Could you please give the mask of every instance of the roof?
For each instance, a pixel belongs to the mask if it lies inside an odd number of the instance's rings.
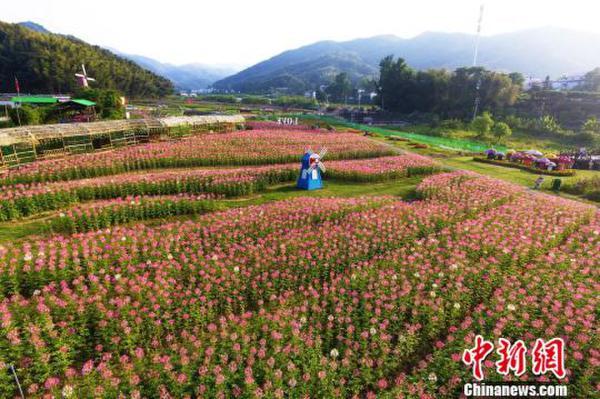
[[[13,97],[12,96],[11,101],[15,103],[22,103],[43,104],[53,104],[58,102],[58,99],[53,97],[49,97],[27,96],[19,96],[17,97]]]
[[[88,107],[97,105],[96,104],[96,103],[92,101],[84,99],[73,99],[67,102],[70,102],[75,103],[80,105]]]
[[[205,116],[171,117],[158,119],[154,118],[104,121],[80,123],[50,124],[46,125],[37,125],[0,129],[0,146],[9,146],[15,144],[26,142],[38,143],[40,140],[64,137],[73,137],[85,135],[99,135],[114,132],[135,130],[142,129],[160,129],[182,125],[190,125],[194,126],[207,125],[221,123],[244,123],[245,119],[240,115],[209,115]]]

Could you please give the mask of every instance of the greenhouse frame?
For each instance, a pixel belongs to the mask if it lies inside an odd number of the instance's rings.
[[[245,119],[240,115],[203,115],[199,116],[186,116],[106,121],[83,123],[37,125],[0,129],[0,169],[11,168],[40,159],[47,159],[79,153],[106,150],[122,146],[158,140],[172,140],[190,136],[194,133],[231,131],[241,127],[245,123]]]

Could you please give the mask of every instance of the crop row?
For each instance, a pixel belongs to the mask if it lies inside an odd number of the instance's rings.
[[[142,173],[132,173],[87,179],[46,183],[20,184],[6,187],[0,195],[0,222],[37,214],[45,211],[56,210],[81,202],[116,198],[130,196],[145,196],[210,193],[229,197],[246,195],[265,189],[268,185],[294,181],[299,173],[297,164],[285,164],[264,166],[222,169],[164,170]],[[367,160],[339,161],[330,161],[326,176],[331,179],[347,181],[378,181],[418,174],[429,174],[439,170],[439,165],[427,158],[410,154],[391,157],[386,157]]]

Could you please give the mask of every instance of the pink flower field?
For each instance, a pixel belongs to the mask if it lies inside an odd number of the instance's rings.
[[[51,235],[0,247],[0,363],[14,365],[26,397],[226,398],[459,398],[463,383],[472,381],[471,369],[460,360],[464,350],[473,347],[476,334],[494,342],[501,338],[533,344],[537,339],[562,338],[565,344],[566,383],[575,398],[592,397],[598,389],[599,352],[597,331],[600,245],[600,210],[581,203],[529,191],[522,187],[464,171],[429,175],[416,188],[421,200],[408,203],[395,197],[319,198],[309,196],[211,212],[188,219],[159,224],[107,225],[90,232]],[[62,193],[75,188],[104,187],[118,180],[122,185],[183,184],[189,176],[205,176],[206,169],[136,173],[11,188],[4,200],[46,191]],[[411,168],[439,168],[428,158],[410,154],[354,161],[334,160],[325,163],[332,175],[370,176],[375,182],[381,175],[399,178],[410,175]],[[164,192],[117,200],[70,208],[68,217],[165,201],[215,202],[223,193],[182,191]],[[297,164],[219,170],[209,181],[256,178],[258,171],[297,173]],[[487,361],[483,371],[493,380],[559,381],[552,373],[499,376]],[[0,397],[19,397],[12,373],[0,373]],[[229,138],[246,147],[245,135],[265,135],[286,142],[278,133],[254,130]],[[26,174],[51,167],[46,164],[17,172]],[[245,155],[256,156],[251,145]],[[90,162],[84,156],[75,162]]]
[[[274,129],[241,131],[221,134],[202,134],[184,140],[172,142],[160,142],[117,149],[110,152],[76,155],[65,158],[34,162],[10,171],[4,179],[5,184],[79,179],[117,174],[137,170],[182,167],[260,165],[293,162],[297,162],[305,149],[309,147],[316,150],[326,146],[329,150],[328,159],[345,159],[368,158],[394,154],[389,148],[359,135],[348,133],[338,133],[288,129]]]
[[[30,216],[44,211],[63,209],[77,202],[112,199],[128,196],[159,196],[181,194],[211,194],[222,197],[226,196],[231,197],[248,195],[265,190],[267,186],[279,183],[293,182],[298,176],[299,167],[296,163],[250,166],[226,168],[191,168],[159,169],[148,171],[138,171],[91,178],[63,181],[6,185],[0,193],[0,221]],[[412,154],[404,154],[393,156],[360,160],[330,161],[325,178],[344,181],[359,182],[373,182],[397,179],[413,175],[426,175],[440,170],[440,166],[428,158]]]

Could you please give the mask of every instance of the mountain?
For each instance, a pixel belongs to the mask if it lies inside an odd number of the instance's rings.
[[[239,71],[228,66],[220,67],[195,63],[182,65],[175,65],[167,63],[163,63],[148,57],[122,53],[115,49],[110,49],[116,54],[124,58],[131,60],[142,67],[171,80],[177,89],[182,90],[195,90],[207,88],[215,82]]]
[[[417,69],[442,68],[451,69],[472,65],[475,36],[471,34],[426,32],[413,38],[405,39],[391,35],[379,36],[342,42],[324,41],[287,51],[215,83],[213,87],[223,90],[233,90],[245,92],[266,92],[286,86],[291,93],[314,89],[320,85],[330,83],[335,74],[346,71],[354,82],[364,77],[377,76],[379,60],[391,54],[405,59],[409,65]],[[600,35],[559,28],[545,27],[491,36],[483,36],[480,41],[478,64],[490,69],[507,72],[516,72],[541,77],[548,75],[555,77],[565,74],[583,73],[600,65]]]
[[[26,22],[22,22],[18,23],[18,25],[29,29],[40,33],[51,33],[51,32],[41,25],[31,21],[24,21]]]
[[[151,72],[126,59],[122,58],[103,48],[86,43],[74,37],[51,33],[36,23],[11,24],[0,22],[0,92],[14,92],[14,77],[18,78],[22,92],[37,93],[74,92],[78,87],[74,74],[79,71],[83,62],[86,66],[87,73],[96,80],[91,86],[97,88],[116,89],[131,97],[162,96],[173,92],[173,86],[170,81]]]

